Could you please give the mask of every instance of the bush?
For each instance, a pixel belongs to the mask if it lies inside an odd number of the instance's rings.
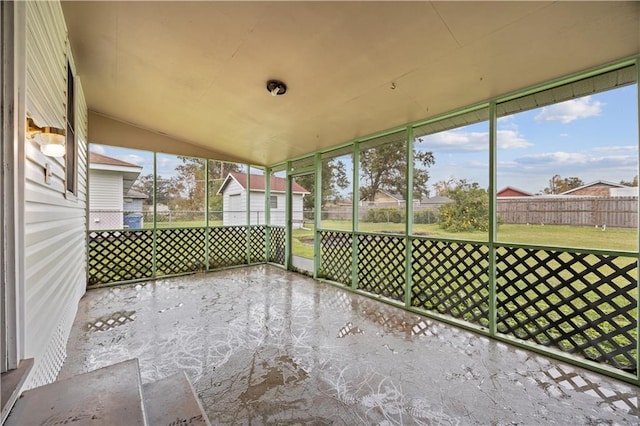
[[[464,232],[477,230],[485,232],[489,230],[489,202],[487,192],[479,187],[477,183],[469,184],[464,179],[459,181],[454,189],[449,190],[447,196],[455,202],[441,206],[439,214],[441,228],[451,232]]]
[[[403,210],[392,208],[373,208],[368,210],[363,220],[364,222],[379,223],[400,223],[404,222],[405,215]]]
[[[413,220],[415,224],[430,224],[438,222],[438,217],[436,213],[432,210],[422,210],[420,211],[414,211],[413,216]]]

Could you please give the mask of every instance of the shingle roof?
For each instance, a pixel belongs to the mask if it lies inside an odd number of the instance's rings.
[[[256,191],[265,191],[265,175],[250,174],[250,180],[251,190]],[[286,188],[286,179],[280,177],[272,176],[271,178],[270,187],[271,191],[278,192],[285,192]],[[231,175],[242,187],[246,189],[246,179],[247,175],[245,173],[231,172],[221,187],[219,193],[225,187]],[[294,181],[292,185],[292,192],[297,193],[308,193],[310,192]]]
[[[89,163],[98,164],[112,165],[116,166],[133,167],[140,167],[140,166],[110,157],[95,153],[96,152],[89,152]]]

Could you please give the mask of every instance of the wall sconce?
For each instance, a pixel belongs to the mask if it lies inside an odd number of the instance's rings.
[[[66,144],[65,131],[62,129],[47,126],[41,127],[36,125],[31,117],[27,117],[27,137],[39,143],[41,152],[46,156],[55,157],[63,157],[66,153],[65,142]]]

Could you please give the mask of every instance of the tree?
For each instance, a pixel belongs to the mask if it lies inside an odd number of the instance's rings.
[[[559,194],[584,185],[583,181],[577,177],[562,178],[560,175],[556,174],[551,178],[549,182],[549,186],[543,190],[543,194]]]
[[[132,186],[132,189],[147,195],[147,199],[144,199],[143,204],[148,206],[153,205],[153,174],[148,174],[143,176],[139,176]]]
[[[381,190],[403,195],[407,194],[406,181],[407,159],[406,154],[405,141],[383,145],[360,152],[360,199],[364,201],[374,201],[376,193]],[[413,194],[414,198],[421,198],[429,194],[426,185],[429,178],[428,169],[435,162],[433,152],[417,151],[414,147],[414,187]]]
[[[205,206],[204,204],[205,200],[205,160],[187,157],[177,157],[182,160],[182,164],[178,165],[176,168],[177,175],[170,181],[173,190],[179,190],[175,200],[175,208],[187,211],[203,211]]]
[[[322,161],[322,197],[321,204],[323,208],[329,202],[335,201],[340,198],[340,191],[345,189],[350,185],[349,180],[346,174],[345,165],[342,161],[334,158],[327,161]],[[315,206],[315,198],[316,194],[315,187],[315,174],[309,174],[295,178],[297,183],[311,193],[304,196],[303,210],[312,210]]]
[[[638,175],[636,175],[633,179],[632,181],[626,181],[622,180],[621,179],[620,184],[627,186],[634,187],[638,187]]]
[[[461,179],[456,182],[455,187],[449,190],[447,195],[454,202],[445,204],[440,207],[439,214],[441,228],[451,232],[465,232],[477,230],[482,231],[488,231],[489,227],[489,199],[486,190],[480,188],[477,182],[468,183],[466,179]]]
[[[439,181],[434,184],[433,185],[433,186],[436,196],[447,196],[449,192],[453,187],[456,181],[452,176],[451,178],[444,180]]]
[[[214,212],[221,212],[223,209],[223,199],[222,195],[218,195],[217,193],[230,172],[246,173],[246,170],[244,166],[236,163],[231,163],[211,160],[209,163],[209,211]]]

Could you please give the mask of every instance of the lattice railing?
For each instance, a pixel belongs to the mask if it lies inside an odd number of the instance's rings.
[[[483,326],[489,326],[489,306],[488,249],[485,245],[413,239],[412,263],[413,271],[412,306],[447,315]]]
[[[236,226],[232,227],[215,227],[209,229],[209,265],[212,269],[231,266],[241,265],[247,263],[247,228],[243,226]]]
[[[119,230],[117,231],[94,231],[88,233],[88,286],[148,278],[153,277],[153,230]]]
[[[156,239],[156,260],[157,266],[156,275],[171,275],[190,272],[204,271],[205,267],[205,228],[177,228],[175,229],[158,229]]]
[[[405,271],[405,240],[401,237],[374,235],[358,235],[358,288],[374,294],[379,295],[399,301],[404,301]]]
[[[250,226],[250,263],[261,263],[266,261],[266,226],[262,225],[256,226]]]
[[[321,263],[318,277],[323,278],[347,285],[351,285],[352,279],[352,235],[346,232],[326,231],[320,231]]]
[[[636,346],[637,324],[637,263],[636,258],[599,254],[506,247],[499,247],[497,251],[497,327],[499,332],[582,356],[588,359],[610,364],[621,369],[635,371],[637,356]]]
[[[270,229],[270,243],[269,262],[271,262],[283,265],[285,264],[285,227],[271,226]]]

